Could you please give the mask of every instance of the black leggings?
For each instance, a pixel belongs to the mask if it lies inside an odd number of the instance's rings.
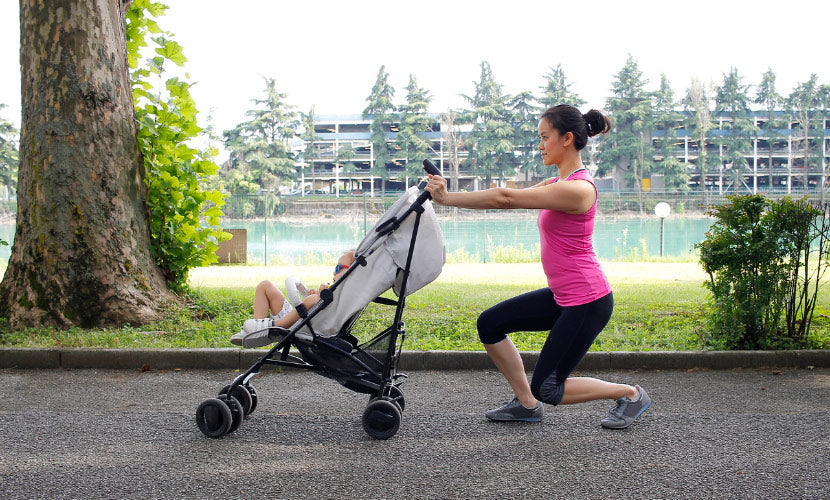
[[[588,350],[596,337],[609,321],[613,308],[613,297],[612,293],[584,305],[563,307],[555,302],[552,291],[548,288],[542,288],[501,302],[481,313],[476,324],[481,341],[485,344],[494,344],[505,339],[508,333],[523,331],[550,331],[533,372],[531,391],[536,399],[554,405],[560,402],[564,393],[564,382]]]

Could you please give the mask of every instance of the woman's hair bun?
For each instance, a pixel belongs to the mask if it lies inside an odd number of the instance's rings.
[[[587,125],[588,138],[600,134],[607,133],[611,128],[611,122],[610,118],[599,111],[593,108],[583,115]]]

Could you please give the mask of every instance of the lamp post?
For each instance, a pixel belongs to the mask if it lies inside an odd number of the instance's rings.
[[[655,215],[660,219],[660,256],[662,259],[664,252],[664,224],[665,218],[669,216],[671,209],[669,204],[665,202],[660,202],[655,205],[654,211]]]

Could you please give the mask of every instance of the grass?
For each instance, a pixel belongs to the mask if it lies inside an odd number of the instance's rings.
[[[330,266],[285,267],[215,266],[192,270],[190,278],[192,292],[185,304],[169,308],[160,322],[138,327],[128,326],[112,329],[69,329],[33,328],[12,332],[6,321],[0,319],[0,345],[24,347],[66,347],[165,348],[231,347],[228,339],[251,314],[254,287],[260,280],[269,279],[280,285],[288,275],[300,276],[309,285],[325,282],[332,275]],[[704,348],[701,329],[706,317],[705,306],[709,294],[702,285],[706,277],[698,264],[693,262],[603,262],[615,295],[615,308],[611,321],[590,349],[602,351],[694,350]],[[407,333],[405,349],[482,350],[475,328],[476,318],[481,311],[501,300],[546,285],[540,263],[492,264],[457,263],[445,265],[441,276],[433,283],[409,297],[404,317]],[[394,308],[371,303],[355,327],[358,338],[367,339],[389,326]],[[813,348],[830,348],[830,294],[825,286],[820,294],[810,341]],[[544,344],[546,332],[516,333],[511,337],[520,350],[540,350]]]

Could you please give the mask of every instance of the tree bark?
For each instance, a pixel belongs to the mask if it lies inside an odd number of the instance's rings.
[[[160,309],[174,297],[150,254],[148,195],[143,162],[137,143],[134,109],[128,76],[124,14],[129,2],[118,0],[20,0],[21,32],[22,116],[17,224],[9,265],[0,287],[0,312],[9,319],[11,328],[37,325],[90,327],[145,323],[160,318]]]

